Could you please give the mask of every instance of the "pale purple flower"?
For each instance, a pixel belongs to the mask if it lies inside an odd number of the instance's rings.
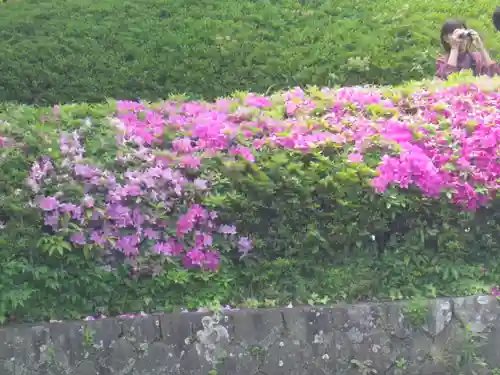
[[[233,235],[237,233],[236,228],[234,225],[221,225],[219,228],[219,232],[223,234],[229,235]]]
[[[61,203],[59,207],[60,212],[63,213],[71,213],[75,211],[77,207],[77,206],[71,203]]]
[[[75,220],[80,220],[82,215],[82,208],[73,204],[69,203],[64,203],[60,204],[59,209],[61,213],[70,213],[72,218]]]
[[[196,245],[202,247],[211,247],[213,243],[213,239],[211,235],[207,233],[197,232],[195,238]]]
[[[220,260],[220,256],[218,252],[216,251],[208,251],[204,253],[203,267],[206,269],[213,271],[217,270],[219,266]]]
[[[44,224],[53,228],[57,227],[57,226],[59,223],[59,216],[56,211],[56,213],[50,214],[44,217]]]
[[[159,233],[156,231],[150,228],[146,228],[144,231],[144,237],[151,240],[158,239],[159,237]]]
[[[163,242],[159,242],[155,244],[154,244],[151,250],[155,253],[165,255],[172,255],[172,251],[171,246],[167,243]]]
[[[143,193],[141,187],[137,184],[126,184],[122,189],[121,194],[123,197],[127,196],[134,197],[141,196]]]
[[[82,216],[82,208],[76,205],[72,211],[72,218],[76,220],[80,220]]]
[[[239,251],[241,254],[241,258],[242,258],[248,255],[248,253],[252,248],[252,244],[251,240],[247,237],[241,237],[238,242],[238,245]]]
[[[206,190],[208,186],[207,185],[207,181],[202,179],[196,178],[198,179],[195,179],[193,183],[194,183],[195,187],[200,190]]]
[[[74,171],[76,175],[82,177],[87,178],[91,178],[95,176],[99,175],[99,171],[96,168],[81,164],[76,164],[74,167]]]
[[[175,240],[171,239],[167,240],[169,241],[163,242],[159,242],[154,245],[153,246],[151,250],[155,253],[170,256],[179,256],[183,249],[183,245],[178,243]]]
[[[110,218],[114,220],[115,224],[120,227],[125,227],[133,223],[131,210],[125,206],[116,204],[108,205],[107,215],[108,214]]]
[[[124,236],[118,239],[116,243],[116,247],[120,250],[126,255],[129,256],[133,256],[138,254],[139,252],[138,246],[139,240],[137,236],[135,235],[131,235],[129,236]]]
[[[136,207],[132,212],[132,221],[134,226],[139,229],[141,228],[145,221],[145,219],[141,212],[141,211],[139,207]]]
[[[56,197],[44,197],[42,198],[41,198],[38,205],[44,211],[52,211],[56,210],[59,206],[59,203]]]
[[[191,143],[192,141],[191,139],[187,137],[182,137],[184,138],[179,138],[173,141],[172,144],[172,148],[176,151],[182,153],[191,153],[195,150]]]
[[[99,246],[103,246],[106,242],[106,239],[102,233],[100,232],[93,231],[91,234],[90,238],[95,244]]]
[[[86,243],[85,235],[81,232],[80,232],[72,235],[70,240],[71,240],[72,243],[79,245],[85,245]]]

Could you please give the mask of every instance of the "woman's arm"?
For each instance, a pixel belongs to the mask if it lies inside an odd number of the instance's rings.
[[[482,54],[481,52],[481,57],[483,60],[483,65],[480,74],[483,75],[491,77],[495,76],[499,74],[500,74],[500,67],[495,61],[491,59],[490,54],[485,50]]]
[[[482,60],[480,75],[487,75],[491,77],[497,74],[500,74],[500,69],[498,65],[490,56],[488,51],[483,42],[478,34],[474,30],[473,35],[473,44],[477,49],[481,57],[481,62]]]
[[[491,58],[489,54],[489,53],[484,45],[480,45],[482,46],[479,48],[479,52],[480,52],[484,67],[486,68],[491,66],[492,65],[496,64],[497,63],[493,60]]]
[[[436,62],[436,77],[443,79],[447,79],[449,75],[458,71],[457,63],[458,59],[458,52],[459,54],[458,48],[452,48],[448,56],[444,57],[440,57]]]
[[[456,47],[455,47],[451,49],[450,52],[448,59],[447,64],[452,67],[457,67],[458,61],[459,49]]]
[[[482,75],[486,75],[490,77],[500,74],[500,68],[498,64],[493,60],[491,58],[486,48],[484,46],[479,51],[481,55],[482,63],[481,71],[479,73]]]

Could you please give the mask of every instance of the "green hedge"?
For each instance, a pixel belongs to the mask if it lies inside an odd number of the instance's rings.
[[[255,249],[242,262],[229,252],[219,272],[209,273],[185,270],[169,263],[157,277],[130,278],[126,263],[111,272],[104,267],[98,253],[86,253],[77,248],[59,253],[46,248],[39,239],[48,238],[39,211],[27,203],[34,198],[25,185],[30,165],[41,156],[49,154],[57,160],[59,132],[83,129],[90,119],[92,126],[85,139],[89,162],[104,165],[113,164],[117,155],[115,129],[110,126],[109,117],[115,115],[116,102],[93,105],[82,104],[62,106],[57,115],[52,108],[10,105],[0,105],[0,135],[7,137],[18,146],[0,149],[0,260],[0,321],[27,321],[81,317],[101,311],[107,315],[141,311],[165,311],[181,306],[193,308],[229,303],[249,307],[294,303],[324,303],[342,300],[395,299],[425,296],[462,295],[488,291],[500,281],[499,243],[500,237],[499,199],[474,213],[464,212],[445,200],[425,200],[419,191],[392,189],[383,195],[375,194],[369,182],[378,159],[366,157],[365,163],[347,163],[345,153],[334,147],[326,146],[317,151],[304,153],[287,150],[261,150],[254,164],[245,162],[223,163],[219,159],[207,160],[200,173],[209,175],[213,185],[203,204],[217,210],[223,222],[234,223],[255,241]],[[275,99],[276,116],[283,116],[283,99]],[[165,141],[180,135],[168,133]],[[407,94],[416,88],[402,90]]]
[[[464,0],[423,1],[383,0],[364,1],[356,0],[207,1],[117,0],[24,0],[0,5],[0,101],[16,101],[24,103],[47,104],[74,102],[99,102],[107,97],[156,100],[174,92],[188,93],[209,99],[243,89],[258,92],[298,85],[314,84],[321,85],[393,84],[433,74],[435,57],[439,49],[438,34],[441,23],[448,17],[463,17],[484,34],[487,44],[494,49],[500,41],[492,29],[491,14],[497,3],[493,0],[481,0],[471,3]]]

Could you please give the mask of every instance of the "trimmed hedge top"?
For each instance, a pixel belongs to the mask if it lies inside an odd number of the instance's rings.
[[[259,92],[309,84],[325,85],[392,84],[434,74],[434,60],[439,50],[438,35],[441,24],[447,17],[460,17],[471,21],[469,25],[481,31],[488,46],[498,45],[500,39],[494,33],[490,15],[497,4],[495,0],[477,0],[473,6],[466,0],[420,1],[389,0],[355,1],[351,0],[307,1],[287,0],[277,1],[227,1],[100,0],[65,0],[35,1],[26,0],[0,5],[0,101],[17,101],[25,103],[48,104],[75,102],[99,102],[107,97],[155,100],[166,97],[170,93],[186,93],[210,99],[244,89]]]

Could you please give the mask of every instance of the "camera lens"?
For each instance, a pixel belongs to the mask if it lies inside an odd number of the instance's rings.
[[[471,39],[472,37],[472,32],[468,30],[463,32],[457,37],[460,39],[467,39],[465,38]]]

